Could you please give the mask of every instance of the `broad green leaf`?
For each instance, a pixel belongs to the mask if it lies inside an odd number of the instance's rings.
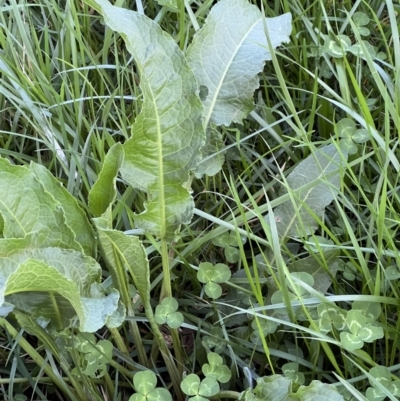
[[[132,127],[132,137],[124,144],[125,158],[121,170],[122,177],[135,188],[147,192],[146,211],[136,216],[135,225],[159,237],[169,240],[173,239],[181,224],[189,222],[193,215],[194,202],[189,193],[190,181],[189,172],[197,166],[201,156],[200,149],[205,141],[205,131],[202,124],[202,105],[198,95],[198,86],[193,74],[175,40],[162,30],[156,23],[145,16],[132,11],[112,6],[107,0],[95,0],[102,9],[106,24],[113,30],[121,34],[125,41],[129,51],[133,56],[140,75],[140,85],[143,97],[142,109]]]
[[[3,190],[0,200],[0,213],[4,221],[3,238],[23,238],[28,234],[32,232],[37,232],[36,241],[36,247],[56,246],[60,248],[82,251],[82,247],[75,239],[75,234],[71,229],[67,223],[65,215],[61,206],[45,188],[38,179],[35,174],[25,167],[12,165],[6,160],[0,157],[0,186]]]
[[[257,396],[257,400],[267,400],[282,401],[286,400],[290,392],[291,380],[287,378],[280,375],[274,375],[267,377],[262,377],[257,379],[257,384],[254,390],[255,395]]]
[[[281,375],[272,375],[274,376],[264,377],[257,379],[257,385],[254,390],[254,396],[249,393],[244,393],[244,399],[242,396],[239,400],[250,401],[263,401],[267,400],[280,401],[344,401],[343,397],[334,386],[323,383],[319,381],[312,381],[309,386],[301,386],[296,393],[291,393],[292,381],[290,379]]]
[[[87,255],[94,257],[96,252],[96,247],[93,229],[89,222],[85,213],[78,204],[76,200],[48,170],[43,166],[39,164],[31,162],[29,168],[41,183],[46,191],[61,205],[65,217],[66,223],[75,235],[75,240],[80,244]]]
[[[101,228],[101,219],[93,219],[96,225],[99,239],[100,246],[113,279],[114,284],[116,288],[120,288],[126,285],[127,280],[125,271],[129,272],[144,304],[148,303],[150,299],[150,281],[148,261],[144,248],[138,237],[133,236],[129,236],[120,231]]]
[[[206,19],[204,26],[195,35],[192,43],[187,50],[187,58],[200,86],[207,88],[208,93],[204,101],[204,126],[208,127],[210,123],[229,126],[233,122],[241,122],[253,108],[253,94],[259,85],[258,73],[262,71],[265,61],[271,59],[265,32],[264,22],[266,23],[272,46],[275,48],[283,42],[288,42],[291,31],[291,14],[286,14],[279,17],[265,19],[259,9],[245,0],[221,0],[212,9]]]
[[[219,131],[217,127],[212,125],[206,128],[206,141],[205,145],[201,149],[202,159],[199,163],[194,172],[196,177],[199,178],[203,177],[203,175],[213,176],[219,172],[224,163],[225,159],[225,152],[221,150],[223,150],[225,146],[222,135]]]
[[[301,401],[344,401],[343,396],[338,392],[336,387],[316,380],[313,380],[309,386],[301,386],[296,394],[297,398]]]
[[[123,161],[124,154],[122,145],[119,143],[115,143],[109,150],[105,158],[102,169],[95,183],[89,193],[88,205],[90,210],[95,217],[99,217],[105,213],[109,205],[113,203],[116,197],[116,178]]]
[[[288,236],[297,238],[311,235],[319,227],[313,215],[321,219],[326,206],[330,204],[340,189],[340,176],[341,170],[344,164],[342,158],[347,158],[347,156],[343,151],[339,152],[334,144],[330,144],[316,151],[296,166],[286,179],[285,189],[280,194],[291,193],[291,198],[275,208],[273,213],[278,232],[283,238]],[[269,221],[268,214],[265,220]]]
[[[4,299],[15,305],[16,308],[38,317],[50,318],[58,330],[64,329],[70,323],[68,318],[72,318],[70,311],[71,306],[79,319],[79,329],[84,332],[95,332],[106,324],[109,317],[117,310],[119,295],[115,291],[106,297],[101,294],[95,286],[95,281],[100,279],[101,270],[99,265],[92,259],[72,250],[64,250],[56,248],[44,248],[18,252],[5,258],[0,258],[0,271],[5,279],[4,285],[0,287],[0,306]]]

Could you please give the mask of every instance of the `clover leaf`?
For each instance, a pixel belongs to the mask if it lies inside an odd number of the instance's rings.
[[[182,324],[184,320],[183,315],[179,312],[177,312],[178,306],[178,302],[174,298],[170,297],[165,297],[162,301],[156,308],[155,313],[155,319],[158,324],[167,324],[171,328],[179,328]]]
[[[107,372],[107,364],[112,358],[112,354],[113,346],[111,342],[107,340],[101,340],[96,343],[96,340],[94,334],[80,333],[73,339],[75,349],[81,354],[83,355],[83,369],[80,371],[85,375],[94,378],[101,378]],[[79,376],[78,369],[73,369],[73,373]]]
[[[181,384],[181,388],[183,392],[187,395],[192,396],[188,401],[208,401],[208,399],[203,397],[210,397],[216,394],[221,390],[217,381],[217,380],[211,377],[207,377],[201,381],[197,375],[193,374],[190,374],[184,378]]]
[[[285,377],[289,378],[293,383],[296,383],[302,385],[305,381],[305,377],[303,373],[299,372],[299,367],[298,363],[292,362],[288,363],[287,363],[282,366],[282,372],[284,373]]]
[[[240,252],[238,248],[239,246],[236,234],[234,231],[229,233],[225,233],[213,239],[212,243],[216,246],[224,248],[224,253],[226,260],[230,263],[237,263],[240,258]],[[246,237],[242,237],[241,240],[243,244],[246,242]]]
[[[380,401],[386,398],[385,392],[378,386],[376,382],[378,382],[391,394],[397,397],[400,395],[400,380],[396,380],[392,381],[391,374],[387,367],[377,366],[370,369],[369,373],[373,378],[373,380],[369,379],[369,381],[372,387],[369,387],[366,392],[366,396],[369,401]]]
[[[223,339],[223,332],[221,328],[219,327],[213,327],[210,332],[209,335],[204,336],[202,339],[202,343],[205,348],[210,350],[214,348],[214,352],[219,354],[223,352],[224,351],[226,347],[226,343]]]
[[[340,337],[342,345],[347,349],[351,351],[362,348],[365,342],[373,342],[374,340],[382,338],[384,336],[383,331],[381,327],[375,326],[370,323],[367,323],[367,318],[363,315],[361,311],[357,310],[352,310],[347,313],[346,321],[347,327],[349,331],[344,331],[340,333]]]
[[[325,303],[318,305],[317,310],[319,318],[316,323],[321,333],[325,334],[329,333],[332,329],[332,324],[337,330],[341,331],[346,328],[346,322],[345,324],[346,317],[345,313],[335,306]]]
[[[336,124],[337,135],[341,138],[341,143],[345,148],[349,154],[355,154],[357,151],[357,145],[365,142],[369,140],[371,137],[367,129],[357,129],[354,121],[348,118],[344,118]]]
[[[259,343],[261,336],[265,337],[269,334],[270,334],[274,333],[277,329],[279,324],[274,321],[267,319],[253,319],[251,326],[251,327],[254,331],[251,335],[251,341],[256,344]]]
[[[231,376],[231,372],[228,366],[224,365],[224,362],[221,356],[216,353],[212,352],[208,353],[207,357],[209,364],[203,364],[202,369],[203,374],[207,377],[211,377],[215,379],[221,383],[226,383],[230,380]]]
[[[366,14],[362,12],[355,12],[353,16],[353,19],[354,23],[357,27],[357,29],[360,35],[364,36],[368,36],[370,34],[370,30],[364,26],[369,24],[370,20],[367,14]]]
[[[200,263],[199,269],[197,273],[197,277],[199,281],[205,284],[205,291],[206,295],[214,299],[219,298],[222,294],[222,289],[219,283],[224,283],[228,281],[231,276],[231,272],[228,266],[224,264],[220,263],[216,264],[215,266],[208,262]]]
[[[129,398],[129,401],[172,401],[172,397],[168,390],[161,388],[156,388],[157,380],[156,376],[151,370],[146,370],[135,374],[133,379],[134,387],[137,393],[133,395]]]

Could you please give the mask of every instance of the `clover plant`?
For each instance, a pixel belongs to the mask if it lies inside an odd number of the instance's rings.
[[[340,339],[343,346],[347,349],[351,351],[362,348],[364,346],[364,342],[370,343],[377,339],[383,338],[384,335],[382,327],[378,326],[372,322],[368,318],[361,310],[355,309],[348,311],[345,322],[347,326],[345,331],[340,332]]]
[[[184,378],[181,384],[181,388],[184,394],[185,394],[191,397],[187,401],[208,401],[207,397],[211,397],[215,395],[220,391],[220,387],[217,380],[212,377],[207,377],[202,380],[195,374],[190,374]]]
[[[179,328],[182,324],[184,319],[182,313],[176,311],[179,307],[178,303],[175,299],[171,297],[167,297],[162,300],[160,305],[157,306],[155,312],[155,319],[158,324],[167,324],[171,328]]]
[[[155,374],[149,370],[139,372],[134,375],[133,382],[136,393],[132,395],[129,399],[129,401],[172,401],[172,397],[170,393],[167,389],[163,388],[156,388],[157,382],[157,378]]]
[[[234,231],[229,233],[226,233],[213,239],[212,242],[214,245],[220,247],[224,249],[224,255],[226,259],[229,263],[237,263],[240,257],[240,252],[238,248],[239,247],[237,237]],[[243,244],[246,242],[247,238],[240,238]]]
[[[370,377],[369,380],[371,387],[367,388],[366,392],[366,396],[369,401],[380,401],[385,400],[388,395],[391,395],[398,398],[400,395],[400,378],[393,379],[392,375],[387,367],[377,366],[370,369],[369,373]]]
[[[227,282],[231,276],[231,272],[228,266],[224,264],[220,263],[214,265],[208,262],[200,263],[199,269],[197,273],[197,277],[200,282],[205,284],[205,291],[206,295],[214,299],[219,298],[222,294],[222,288],[219,284]]]
[[[79,334],[73,337],[72,346],[82,355],[83,359],[82,367],[79,371],[76,367],[71,371],[76,375],[80,376],[80,371],[85,375],[95,378],[99,378],[105,375],[107,371],[107,365],[112,358],[112,354],[113,346],[111,342],[107,340],[101,340],[96,342],[94,334],[82,333],[77,333]]]

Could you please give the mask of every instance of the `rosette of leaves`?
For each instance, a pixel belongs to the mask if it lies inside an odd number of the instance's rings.
[[[181,384],[182,392],[191,397],[187,401],[208,401],[208,397],[211,397],[215,395],[220,391],[220,387],[217,380],[212,377],[207,377],[202,380],[195,374],[190,374],[184,378]]]
[[[78,333],[78,335],[74,336],[72,341],[73,347],[83,356],[82,367],[79,371],[76,367],[71,372],[79,376],[81,371],[85,375],[94,378],[101,378],[106,373],[107,365],[112,358],[112,354],[113,346],[111,342],[107,340],[101,340],[96,343],[95,337],[93,334],[83,333]]]
[[[240,252],[238,248],[239,246],[237,237],[235,232],[227,232],[222,235],[217,237],[212,240],[212,244],[216,246],[220,247],[224,249],[224,255],[226,259],[230,263],[237,263],[240,258]],[[246,242],[247,238],[241,236],[242,245]]]
[[[184,320],[182,313],[178,312],[179,305],[176,299],[169,297],[165,297],[162,301],[156,308],[155,313],[155,319],[158,324],[167,324],[171,328],[179,328],[182,324]]]
[[[219,298],[222,294],[222,288],[220,284],[228,281],[231,276],[231,272],[228,266],[224,264],[220,263],[214,265],[209,262],[204,262],[199,265],[199,269],[197,273],[197,277],[200,282],[205,284],[205,294],[211,298],[215,299]]]
[[[157,377],[152,371],[149,370],[136,373],[133,378],[133,382],[136,393],[129,398],[129,401],[173,401],[170,393],[167,389],[163,388],[156,388],[157,382]]]
[[[385,399],[388,395],[392,395],[398,398],[400,395],[400,379],[393,380],[391,373],[387,367],[381,366],[377,366],[370,369],[369,373],[371,377],[369,378],[369,382],[371,386],[366,390],[366,396],[369,401],[381,401]]]

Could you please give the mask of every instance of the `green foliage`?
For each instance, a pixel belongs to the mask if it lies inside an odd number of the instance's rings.
[[[330,144],[314,152],[304,160],[298,164],[294,170],[288,175],[284,189],[281,192],[281,196],[287,194],[291,197],[275,209],[272,217],[276,225],[279,234],[283,237],[289,236],[294,237],[303,237],[314,233],[318,226],[315,217],[321,218],[327,205],[331,203],[340,188],[340,177],[346,158],[346,153],[337,148],[335,144]],[[268,214],[265,218],[268,222],[270,218]]]
[[[235,232],[230,232],[217,237],[212,240],[213,245],[220,247],[224,249],[224,255],[226,259],[229,263],[237,263],[240,257],[240,251],[236,248],[239,246]],[[246,243],[247,238],[242,238],[242,244]]]
[[[156,375],[152,371],[148,370],[136,373],[133,379],[134,387],[137,393],[133,395],[129,398],[129,401],[172,401],[171,395],[169,391],[163,388],[156,388],[157,380]]]
[[[230,380],[231,376],[231,372],[229,368],[225,365],[223,359],[219,354],[213,352],[207,353],[207,358],[209,363],[202,366],[202,371],[205,377],[210,377],[215,379],[221,383],[226,383]]]
[[[218,383],[216,379],[212,377],[207,377],[200,381],[200,378],[194,374],[190,374],[184,378],[181,384],[182,391],[187,395],[190,396],[189,401],[208,401],[207,397],[211,397],[219,392],[220,388]]]
[[[209,262],[204,262],[200,264],[199,269],[197,273],[197,277],[200,282],[205,284],[205,291],[206,295],[210,297],[215,299],[219,298],[222,294],[222,287],[218,284],[227,282],[231,276],[231,272],[228,266],[224,264],[220,263],[213,265]]]
[[[167,297],[162,300],[161,304],[156,307],[155,314],[155,319],[158,324],[166,324],[172,328],[179,328],[182,324],[184,320],[182,313],[177,312],[179,305],[175,298]]]
[[[28,313],[35,317],[47,320],[51,329],[60,330],[73,326],[73,318],[78,317],[80,330],[84,332],[95,332],[106,324],[119,326],[122,322],[123,316],[119,316],[118,308],[119,296],[118,291],[111,291],[107,296],[100,286],[101,268],[95,260],[83,253],[84,249],[77,241],[77,235],[72,229],[77,228],[82,245],[92,254],[93,235],[90,226],[76,202],[42,167],[31,164],[31,169],[19,166],[13,166],[6,160],[0,158],[0,186],[16,188],[7,192],[0,202],[0,212],[4,220],[3,237],[0,242],[1,251],[0,268],[3,278],[0,290],[0,307],[7,306],[9,312],[13,309]],[[37,177],[44,177],[44,185]],[[60,200],[54,196],[60,195]]]
[[[371,377],[369,378],[369,382],[371,387],[367,388],[366,392],[366,396],[369,401],[381,401],[385,399],[389,394],[398,398],[400,395],[400,379],[393,379],[391,374],[388,368],[381,366],[377,366],[370,369],[369,373]]]
[[[72,338],[72,345],[83,357],[82,369],[81,370],[82,374],[95,378],[101,378],[107,373],[107,365],[112,358],[112,352],[113,346],[111,342],[107,340],[101,340],[96,343],[95,337],[93,334],[81,333]],[[76,368],[71,372],[79,376],[79,370]]]
[[[0,316],[0,395],[0,399],[58,399],[77,401],[130,398],[133,378],[135,390],[132,400],[183,400],[182,379],[192,400],[225,399],[267,400],[393,400],[400,396],[396,362],[399,348],[399,251],[397,242],[399,221],[398,75],[400,56],[398,5],[388,2],[319,2],[292,0],[264,3],[267,21],[251,0],[190,1],[138,0],[120,10],[103,0],[68,1],[41,0],[33,6],[11,0],[0,6],[0,186]],[[161,389],[149,367],[160,373]],[[187,370],[206,376],[184,378]]]
[[[335,387],[314,380],[309,386],[302,386],[294,393],[292,393],[291,388],[292,381],[288,378],[280,375],[269,376],[257,379],[257,384],[253,391],[248,390],[241,394],[239,401],[260,401],[270,399],[281,401],[311,401],[315,400],[338,401],[343,401],[344,399],[338,392]]]

